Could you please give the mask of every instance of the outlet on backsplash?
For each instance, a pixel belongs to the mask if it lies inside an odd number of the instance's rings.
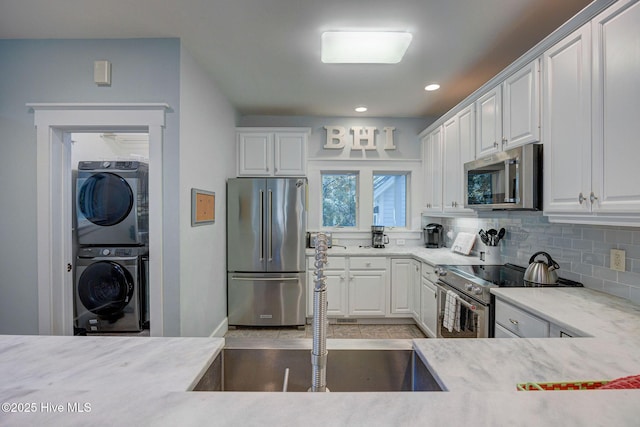
[[[610,268],[617,271],[625,271],[625,259],[626,253],[624,250],[614,249],[610,249]]]

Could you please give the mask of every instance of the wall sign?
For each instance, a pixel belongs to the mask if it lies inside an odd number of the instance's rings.
[[[326,142],[323,148],[328,149],[342,149],[346,147],[350,144],[353,150],[376,150],[378,141],[376,137],[377,127],[361,127],[359,126],[351,127],[348,135],[347,128],[340,126],[324,126],[327,132],[326,137]],[[384,137],[384,150],[395,150],[396,148],[393,137],[393,132],[396,127],[383,127]]]

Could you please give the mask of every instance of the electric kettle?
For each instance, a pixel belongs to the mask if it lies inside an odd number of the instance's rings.
[[[557,283],[558,278],[557,271],[560,267],[551,257],[548,253],[540,251],[532,255],[529,261],[529,265],[524,274],[524,281],[542,285],[553,285]],[[535,258],[539,255],[543,255],[547,258],[547,262],[541,261],[536,261]]]

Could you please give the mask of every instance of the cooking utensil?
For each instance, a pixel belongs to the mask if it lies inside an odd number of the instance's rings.
[[[498,233],[498,236],[499,240],[503,238],[506,232],[505,228],[501,228]]]
[[[481,240],[486,246],[488,243],[488,238],[486,232],[482,229],[480,229],[479,232],[480,238],[481,236]]]
[[[560,267],[551,257],[548,253],[541,251],[533,254],[529,261],[529,265],[526,270],[524,276],[525,281],[543,285],[547,284],[549,285],[556,284],[558,278],[557,271]],[[542,255],[547,258],[547,262],[536,260],[537,255]]]
[[[497,246],[497,234],[498,234],[497,230],[493,229],[489,229],[487,232],[488,236],[488,241],[489,241],[488,245],[493,246]]]

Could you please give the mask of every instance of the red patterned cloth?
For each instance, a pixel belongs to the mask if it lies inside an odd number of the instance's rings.
[[[635,389],[640,388],[640,375],[633,376],[629,376],[617,379],[610,381],[606,384],[598,388],[601,390],[604,389]]]

